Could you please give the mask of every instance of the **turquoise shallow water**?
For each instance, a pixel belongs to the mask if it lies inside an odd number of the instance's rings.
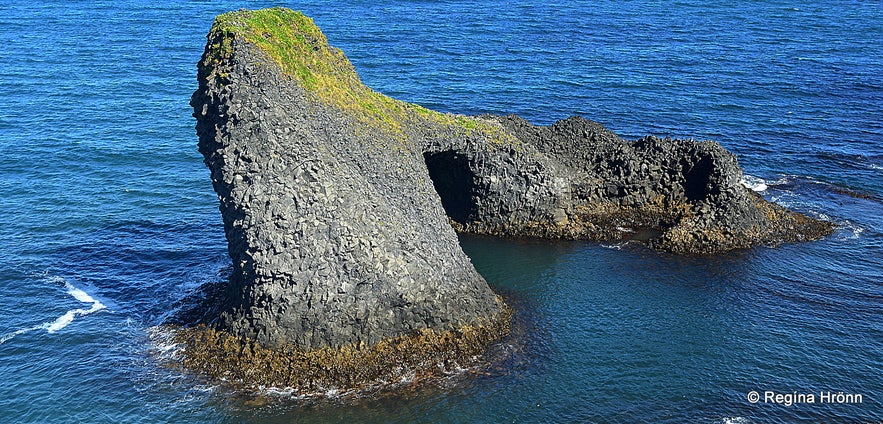
[[[518,113],[539,124],[579,113],[629,137],[651,134],[716,139],[737,154],[751,181],[767,198],[840,224],[836,234],[819,242],[753,249],[712,258],[687,258],[655,253],[634,245],[464,238],[461,243],[479,270],[518,309],[518,335],[499,348],[503,359],[485,374],[459,376],[440,386],[358,399],[296,400],[279,393],[266,399],[244,399],[159,365],[166,346],[154,329],[203,284],[223,280],[229,263],[216,201],[199,154],[187,99],[195,87],[195,67],[213,16],[228,10],[276,5],[270,2],[0,2],[0,219],[0,292],[5,302],[0,312],[0,420],[7,422],[391,422],[874,422],[883,420],[883,85],[883,7],[875,2],[710,2],[577,2],[538,6],[526,2],[412,1],[289,4],[313,17],[333,43],[347,53],[368,85],[389,95],[439,110],[466,113]],[[748,392],[862,394],[862,404],[748,402]]]

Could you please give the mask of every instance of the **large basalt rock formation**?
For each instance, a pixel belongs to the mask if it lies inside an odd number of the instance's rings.
[[[485,210],[464,224],[465,230],[493,234],[516,234],[601,240],[633,239],[645,241],[656,248],[682,254],[713,254],[757,245],[810,240],[830,234],[833,228],[830,223],[819,221],[769,202],[742,184],[742,172],[734,155],[715,142],[665,139],[650,136],[634,141],[623,140],[600,125],[578,117],[566,119],[547,127],[537,127],[516,116],[491,118],[502,124],[504,128],[553,163],[552,174],[566,180],[566,189],[556,203],[542,203],[530,206],[533,217],[545,217],[534,224],[527,218],[518,219],[522,224],[512,227],[498,214]]]
[[[506,308],[460,250],[454,230],[476,233],[604,240],[642,238],[655,247],[681,253],[712,253],[759,244],[816,238],[830,232],[830,226],[769,203],[740,184],[741,173],[735,157],[716,143],[648,138],[630,142],[583,118],[571,118],[547,127],[533,126],[519,117],[449,115],[391,99],[365,87],[342,52],[334,48],[307,16],[280,8],[228,13],[215,20],[199,69],[199,87],[192,99],[200,146],[218,196],[233,265],[232,281],[213,329],[187,336],[194,367],[218,374],[217,368],[240,368],[231,375],[258,384],[296,384],[305,380],[278,370],[298,368],[286,359],[324,348],[352,353],[383,345],[404,357],[426,347],[469,353],[506,332]],[[259,357],[282,361],[259,370],[249,366]],[[408,338],[408,344],[421,349],[389,348]],[[350,362],[360,369],[367,363],[362,359]]]

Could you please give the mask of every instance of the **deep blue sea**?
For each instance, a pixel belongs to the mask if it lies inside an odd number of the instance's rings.
[[[563,422],[765,423],[770,422],[883,422],[883,4],[876,1],[582,1],[560,2],[423,0],[282,3],[257,1],[0,1],[0,401],[0,423],[16,423]],[[173,354],[157,328],[204,284],[223,281],[230,265],[215,195],[200,157],[188,98],[196,87],[196,67],[213,17],[227,10],[285,5],[312,15],[334,45],[345,51],[367,84],[380,92],[438,110],[468,114],[516,112],[541,125],[579,113],[629,138],[649,134],[717,140],[738,155],[748,183],[770,200],[839,224],[836,234],[817,242],[754,249],[713,257],[682,257],[654,252],[641,246],[463,237],[462,245],[480,272],[517,310],[516,336],[507,342],[501,362],[479,375],[457,376],[438,386],[354,398],[296,399],[271,389],[261,396],[238,395],[162,364]]]

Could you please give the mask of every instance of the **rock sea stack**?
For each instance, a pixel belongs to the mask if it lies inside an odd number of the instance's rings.
[[[740,184],[742,174],[735,157],[717,143],[651,138],[627,142],[597,123],[575,116],[546,127],[536,126],[516,116],[465,116],[441,113],[384,96],[365,86],[342,51],[333,47],[312,20],[297,11],[275,8],[255,11],[240,10],[216,17],[198,71],[199,87],[191,98],[200,146],[219,200],[233,271],[215,316],[200,325],[179,329],[177,339],[186,345],[185,365],[208,374],[254,386],[292,387],[307,391],[333,387],[349,389],[396,380],[402,373],[465,367],[491,343],[507,333],[510,313],[460,249],[455,231],[495,235],[601,240],[642,239],[654,248],[685,254],[713,254],[750,246],[816,239],[832,232],[831,225],[774,205]]]

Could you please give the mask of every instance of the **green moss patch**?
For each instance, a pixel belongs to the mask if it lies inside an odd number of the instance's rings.
[[[282,71],[323,102],[344,111],[369,126],[385,131],[393,138],[403,142],[407,139],[405,129],[410,125],[428,123],[450,127],[461,133],[479,132],[492,142],[509,144],[515,142],[515,138],[498,127],[481,120],[460,115],[444,114],[388,97],[369,88],[362,83],[354,68],[342,51],[329,45],[326,37],[310,18],[299,12],[284,8],[272,8],[260,10],[243,10],[227,13],[217,17],[208,38],[219,40],[209,45],[209,55],[219,61],[230,57],[231,49],[229,39],[240,36],[266,53],[281,67]]]

